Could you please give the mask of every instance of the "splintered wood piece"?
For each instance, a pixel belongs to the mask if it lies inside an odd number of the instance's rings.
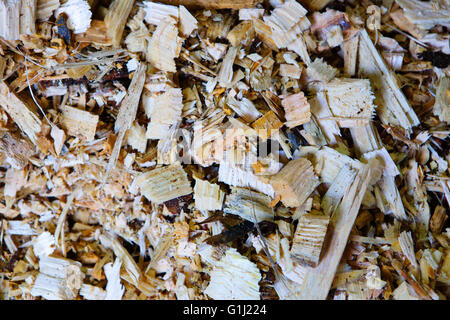
[[[232,83],[233,77],[233,67],[236,56],[238,52],[238,48],[236,47],[230,47],[227,52],[223,60],[217,77],[219,85],[223,87],[228,87]]]
[[[314,147],[301,147],[299,156],[306,156],[311,153],[312,157],[311,158],[307,157],[313,162],[315,172],[319,175],[322,181],[326,183],[333,183],[341,170],[346,165],[353,169],[360,170],[364,165],[359,161],[339,152],[339,151],[326,146],[320,148]]]
[[[309,55],[305,39],[302,34],[298,34],[294,41],[291,42],[287,47],[288,49],[293,51],[299,55],[303,62],[307,65],[311,64],[311,59]]]
[[[136,122],[135,122],[127,132],[126,134],[127,144],[131,146],[132,148],[137,150],[139,152],[144,153],[146,149],[147,144],[147,140],[145,128],[141,126]]]
[[[29,159],[34,152],[34,147],[29,141],[22,138],[18,135],[7,132],[0,140],[0,151],[6,155],[6,161],[15,169],[21,169],[27,164]]]
[[[135,262],[133,258],[123,246],[117,238],[111,234],[107,233],[102,233],[99,238],[102,245],[109,249],[112,249],[116,257],[121,260],[123,264],[126,271],[131,279],[132,284],[138,288],[139,283],[142,278],[142,273],[136,262]]]
[[[196,179],[194,190],[195,207],[199,210],[221,210],[225,194],[220,188],[220,186],[209,182],[204,180]]]
[[[7,206],[11,208],[11,206],[15,200],[16,195],[19,190],[25,185],[26,180],[26,171],[22,169],[18,170],[11,168],[9,168],[6,172],[4,179],[5,186],[4,187],[4,196]]]
[[[145,21],[150,24],[158,26],[165,18],[171,17],[178,20],[179,16],[179,10],[177,6],[153,2],[149,1],[144,2],[145,17]]]
[[[375,105],[373,104],[374,96],[371,91],[369,79],[336,79],[324,85],[324,87],[328,100],[329,106],[336,119],[341,127],[357,127],[366,126],[372,118],[375,112]]]
[[[344,74],[348,76],[354,76],[356,73],[357,59],[358,55],[359,39],[359,33],[357,33],[352,36],[344,40],[345,41],[341,44],[344,54]]]
[[[108,12],[104,20],[107,30],[108,36],[112,39],[112,43],[114,47],[119,47],[122,37],[126,22],[136,0],[114,0],[111,4],[109,8]]]
[[[305,97],[303,92],[299,92],[299,93],[288,96],[282,100],[282,105],[285,110],[285,116],[286,120],[285,125],[289,128],[293,128],[302,124],[309,122],[311,118],[310,105]]]
[[[327,231],[327,228],[330,220],[330,216],[319,214],[311,214],[304,214],[299,220],[293,240],[292,247],[290,251],[291,256],[300,263],[314,268],[318,263]]]
[[[7,60],[5,57],[0,56],[0,81],[4,80],[3,79],[4,73],[6,68]]]
[[[372,123],[368,125],[363,127],[356,127],[350,128],[350,132],[354,143],[355,144],[355,148],[359,156],[360,156],[366,153],[374,151],[378,149],[382,148],[383,145],[379,136],[378,132]]]
[[[192,152],[191,153],[194,161],[202,166],[209,166],[216,162],[218,162],[222,159],[223,149],[223,144],[216,143],[216,138],[220,142],[222,142],[221,138],[223,137],[222,131],[218,129],[225,116],[225,114],[223,110],[216,109],[214,113],[202,121],[199,121],[194,124],[194,130],[191,148]]]
[[[170,72],[176,72],[176,67],[174,59],[180,55],[182,40],[178,35],[178,29],[176,26],[176,20],[170,17],[163,20],[158,26],[153,34],[149,43],[147,57],[149,62],[150,62],[157,68],[163,71]]]
[[[377,183],[374,189],[375,195],[377,200],[377,204],[380,210],[386,214],[392,212],[397,219],[403,220],[407,218],[400,193],[395,182],[395,177],[399,172],[391,157],[383,145],[376,129],[372,123],[363,127],[357,127],[349,128],[354,142],[357,153],[364,159],[368,160],[374,158],[376,158],[382,162],[383,176]]]
[[[279,97],[269,90],[267,90],[261,94],[263,98],[269,107],[278,117],[281,121],[285,121],[283,108],[280,106],[281,102],[279,98]]]
[[[252,128],[254,128],[258,133],[258,134],[264,142],[265,141],[269,138],[283,126],[283,124],[271,109],[268,112],[258,119],[251,124]]]
[[[171,247],[173,243],[174,237],[174,232],[172,229],[168,229],[162,236],[159,240],[158,243],[152,253],[151,261],[150,262],[146,270],[146,273],[157,264],[158,261],[163,258]]]
[[[403,270],[403,264],[397,260],[393,259],[391,263],[395,270],[407,283],[413,291],[413,295],[414,294],[420,299],[427,300],[431,300],[431,298],[421,285],[421,284],[416,281],[413,277]]]
[[[301,289],[297,298],[303,300],[325,300],[331,287],[338,266],[347,243],[350,232],[357,215],[371,178],[371,170],[369,165],[363,167],[358,173],[348,191],[343,198],[341,203],[330,222],[331,237],[322,257],[315,268],[308,268],[305,273]]]
[[[3,37],[5,40],[10,41],[18,40],[20,35],[20,14],[21,2],[20,0],[12,1],[8,1],[2,0],[0,3],[0,37]]]
[[[180,23],[179,27],[181,34],[182,34],[186,37],[190,36],[193,31],[197,28],[197,20],[185,7],[181,5],[179,8],[179,23]]]
[[[270,33],[267,37],[278,49],[287,48],[297,53],[307,65],[310,63],[310,59],[302,33],[310,27],[311,23],[306,16],[307,10],[295,0],[289,0],[274,9],[270,16],[264,16],[264,21],[270,28]],[[266,28],[259,22],[260,27],[256,27],[258,34],[261,34]]]
[[[432,232],[436,233],[440,233],[445,223],[448,218],[448,216],[444,207],[438,205],[435,209],[434,213],[430,220],[430,228]]]
[[[430,29],[436,25],[442,25],[450,28],[450,3],[447,1],[443,1],[435,0],[427,2],[420,1],[416,0],[396,0],[396,2],[403,10],[405,15],[410,22],[416,24],[422,29]]]
[[[396,300],[421,300],[420,298],[415,292],[411,285],[406,282],[408,281],[403,281],[392,293],[393,299]]]
[[[402,69],[403,63],[404,53],[402,52],[396,53],[398,52],[382,52],[382,55],[383,57],[386,61],[389,66],[390,67],[394,70],[397,71]]]
[[[272,11],[270,16],[264,17],[265,22],[272,26],[273,29],[278,29],[281,31],[289,32],[294,27],[299,26],[303,32],[305,30],[310,26],[310,22],[306,17],[307,11],[301,4],[294,0],[288,0],[276,8]]]
[[[103,184],[105,183],[112,169],[115,167],[126,132],[131,126],[136,117],[137,110],[139,105],[139,102],[144,85],[146,76],[146,71],[147,67],[146,64],[140,63],[132,79],[130,86],[129,86],[127,95],[123,100],[120,107],[119,112],[114,125],[114,129],[118,134],[108,163],[106,169],[103,179]]]
[[[439,117],[440,120],[449,124],[450,124],[450,77],[444,77],[440,79],[438,87],[437,87],[435,103],[433,107],[433,114]]]
[[[342,44],[344,40],[341,26],[335,25],[327,29],[326,33],[326,37],[328,45],[332,48],[336,47]]]
[[[75,36],[76,41],[81,42],[93,43],[97,45],[106,46],[112,45],[112,39],[108,35],[107,28],[105,22],[101,20],[93,19],[90,26],[87,31],[83,33],[77,34]]]
[[[244,98],[240,101],[236,99],[233,97],[229,97],[226,102],[229,107],[234,111],[245,121],[249,123],[254,121],[260,117],[262,116],[261,112],[257,110],[255,106],[252,101],[246,98]]]
[[[21,0],[21,5],[20,28],[20,34],[26,34],[30,35],[35,34],[36,30],[36,26],[35,22],[36,18],[36,12],[37,0]]]
[[[99,115],[94,115],[87,111],[81,110],[67,105],[61,107],[62,116],[61,121],[61,125],[68,135],[71,135],[87,141],[92,141],[95,137],[96,129],[99,119]]]
[[[417,24],[415,24],[406,18],[404,11],[405,10],[403,10],[399,8],[396,10],[391,12],[389,16],[390,16],[395,25],[400,29],[405,31],[409,33],[414,37],[420,39],[426,36],[426,30],[421,29]]]
[[[416,213],[415,218],[416,225],[415,234],[419,240],[427,237],[429,225],[429,222],[431,214],[430,210],[430,206],[427,199],[428,197],[425,185],[421,183],[420,178],[419,165],[414,159],[410,159],[408,165],[404,168],[406,172],[405,180],[407,184],[408,188],[408,194],[412,197],[413,201],[413,209]]]
[[[104,300],[106,296],[106,291],[100,287],[94,286],[87,284],[82,284],[82,285],[79,292],[80,296],[81,296],[87,300]]]
[[[160,204],[166,201],[171,200],[186,195],[191,194],[193,191],[186,173],[179,162],[163,167],[155,169],[145,173],[140,178],[140,185],[141,193],[150,201]]]
[[[150,139],[160,139],[164,138],[171,127],[179,121],[181,120],[181,116],[183,105],[182,101],[183,97],[181,88],[171,88],[162,94],[155,97],[152,103],[152,107],[147,109],[147,115],[152,119],[148,125],[146,135]],[[164,113],[160,111],[164,109]]]
[[[145,83],[146,73],[147,67],[145,63],[140,63],[137,68],[134,74],[126,96],[122,102],[115,122],[114,129],[115,132],[121,131],[125,131],[129,129],[135,119],[137,110],[139,103],[140,97]]]
[[[171,127],[164,137],[159,140],[157,146],[157,164],[170,164],[176,162],[179,155],[179,151],[177,149],[176,130],[178,130],[178,124]],[[190,143],[187,139],[185,143]]]
[[[272,208],[270,206],[271,202],[271,198],[266,195],[244,188],[232,188],[231,194],[226,197],[224,212],[230,214],[238,215],[239,216],[246,220],[255,222],[255,216],[256,218],[256,222],[267,221],[273,221],[274,215]]]
[[[57,0],[38,0],[37,2],[36,19],[41,20],[41,21],[48,20],[51,16],[54,10],[56,10],[59,6],[61,1]]]
[[[221,260],[214,263],[213,268],[210,274],[211,279],[209,284],[205,291],[208,296],[215,300],[222,299],[233,299],[256,300],[260,300],[259,286],[259,282],[261,278],[261,274],[256,264],[252,262],[237,252],[236,248],[228,248]]]
[[[436,274],[439,270],[442,259],[442,254],[439,250],[435,249],[425,249],[422,254],[420,259],[420,263],[421,279],[424,284],[429,285],[431,280],[436,278]]]
[[[327,8],[327,10],[322,12],[318,11],[314,12],[311,17],[312,25],[310,29],[311,33],[316,34],[327,37],[329,30],[337,26],[341,26],[346,28],[350,24],[346,14],[344,12],[335,10],[333,9]],[[350,31],[347,28],[346,35]]]
[[[279,72],[281,76],[296,79],[300,79],[301,74],[302,70],[299,66],[291,64],[281,64],[280,66],[280,70]]]
[[[319,126],[329,145],[336,145],[337,143],[336,137],[341,135],[340,129],[330,110],[325,91],[317,92],[317,96],[309,100],[311,112],[316,119]]]
[[[253,18],[255,19],[251,20],[253,21],[253,25],[255,29],[256,34],[257,34],[259,39],[271,49],[277,51],[278,51],[278,49],[277,45],[273,39],[273,35],[272,30],[270,26],[260,19]]]
[[[351,169],[348,165],[344,165],[342,169],[341,169],[333,182],[330,186],[322,199],[321,206],[323,210],[325,215],[329,216],[333,215],[345,194],[347,193],[357,173],[357,170]]]
[[[414,247],[414,243],[412,237],[411,232],[409,232],[403,231],[398,238],[398,241],[400,246],[403,253],[408,259],[415,268],[418,269],[418,264],[415,255]]]
[[[249,153],[243,155],[243,158],[238,161],[228,155],[233,154],[234,149],[224,152],[224,160],[221,161],[219,167],[219,175],[218,180],[232,186],[250,188],[274,198],[274,190],[271,184],[261,180],[252,172],[252,165],[256,163],[256,159]]]
[[[325,62],[324,62],[322,58],[317,58],[310,64],[309,64],[306,71],[308,76],[312,79],[316,81],[325,82],[327,82],[336,77],[337,73],[338,75],[338,70],[329,65]]]
[[[371,159],[376,158],[382,161],[383,167],[383,174],[386,176],[396,176],[400,173],[396,165],[389,154],[385,147],[372,151],[364,153],[362,156],[367,162]]]
[[[41,136],[42,122],[37,113],[36,108],[30,100],[32,100],[11,92],[7,84],[1,81],[0,84],[0,105],[8,114],[11,118],[18,126],[29,138],[30,140],[44,152],[45,148],[42,139],[48,140],[46,138]]]
[[[39,273],[31,290],[31,295],[36,296],[41,296],[50,300],[68,300],[73,299],[76,297],[85,276],[81,269],[81,263],[79,262],[63,258],[59,258],[46,256],[41,256],[39,260]]]
[[[379,117],[384,124],[399,126],[405,129],[408,134],[413,127],[421,123],[414,111],[409,104],[400,88],[394,75],[388,68],[375,47],[365,29],[360,33],[359,54],[359,75],[369,78],[375,95],[375,103],[378,107],[377,109]]]
[[[400,220],[405,220],[408,218],[406,214],[405,210],[399,190],[395,181],[395,177],[391,175],[384,175],[377,183],[374,189],[377,200],[377,204],[380,210],[385,213],[389,213],[392,212],[395,217]]]
[[[249,39],[253,38],[252,36],[254,32],[253,25],[254,24],[250,21],[243,21],[236,26],[227,34],[227,38],[233,47],[237,47],[241,44],[249,42]]]
[[[298,158],[300,159],[292,160],[289,162],[275,175],[270,178],[270,181],[275,191],[280,197],[282,203],[288,207],[298,207],[302,205],[309,196],[316,188],[320,183],[319,179],[315,176],[314,169],[310,161],[303,158]]]

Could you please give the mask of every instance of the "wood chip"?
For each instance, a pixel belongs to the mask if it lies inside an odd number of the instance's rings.
[[[271,177],[270,181],[274,189],[279,196],[283,204],[289,207],[297,207],[303,204],[303,203],[313,191],[320,183],[315,175],[313,167],[307,159],[301,158],[296,160],[292,160],[282,168],[280,172]]]
[[[324,215],[320,214],[304,214],[299,220],[293,240],[292,247],[290,253],[294,259],[296,259],[303,264],[314,267],[318,265],[328,225],[330,219],[329,216]]]
[[[309,122],[311,117],[310,106],[303,92],[288,96],[282,100],[282,105],[285,110],[286,123],[285,123],[287,127],[292,128],[305,123]]]
[[[64,106],[61,108],[62,120],[62,125],[64,130],[66,130],[67,134],[78,137],[87,141],[92,141],[95,137],[96,129],[99,118],[98,115],[93,115],[89,112],[72,107],[68,106]]]
[[[143,174],[143,176],[139,179],[143,182],[140,183],[141,193],[148,199],[153,202],[160,203],[182,196],[187,195],[193,192],[185,172],[179,163],[176,163],[168,166],[155,169]]]

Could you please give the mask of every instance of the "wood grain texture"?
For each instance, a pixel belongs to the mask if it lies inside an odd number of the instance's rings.
[[[355,178],[349,190],[343,199],[335,214],[330,222],[329,228],[332,234],[328,245],[323,250],[324,254],[316,268],[312,268],[308,267],[304,277],[304,281],[302,284],[302,288],[297,298],[301,300],[325,300],[331,287],[337,268],[347,243],[350,232],[360,208],[362,200],[370,181],[371,171],[369,166],[364,166],[359,172]]]

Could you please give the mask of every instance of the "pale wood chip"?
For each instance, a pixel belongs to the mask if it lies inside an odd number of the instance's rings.
[[[293,240],[292,247],[290,253],[293,258],[298,260],[302,264],[313,267],[317,266],[320,256],[327,231],[328,224],[330,220],[330,217],[320,213],[311,213],[303,215],[299,220]]]
[[[126,22],[136,0],[116,0],[111,3],[109,9],[104,21],[106,25],[107,31],[108,36],[112,39],[112,43],[114,47],[119,47],[122,37]]]
[[[367,77],[371,80],[371,84],[374,89],[375,99],[375,103],[378,107],[377,112],[382,122],[388,125],[395,125],[400,126],[405,129],[408,134],[413,127],[420,123],[416,114],[409,104],[399,87],[393,74],[386,65],[383,59],[378,52],[369,36],[365,30],[360,33],[359,56],[359,75]]]
[[[176,72],[176,68],[174,59],[180,55],[182,39],[178,35],[178,29],[176,26],[176,20],[170,17],[163,20],[158,26],[152,36],[148,46],[147,57],[148,61],[152,63],[157,68],[163,71],[170,72]]]
[[[204,180],[196,179],[194,190],[195,207],[199,210],[221,210],[225,194],[220,188],[218,184],[214,184]]]
[[[437,87],[435,103],[433,107],[433,113],[438,116],[440,120],[445,122],[449,124],[450,122],[450,77],[445,77],[440,79],[438,87]]]
[[[285,165],[278,173],[270,178],[270,182],[276,192],[280,197],[282,203],[288,207],[296,207],[301,206],[308,197],[320,183],[314,172],[314,169],[310,161],[301,157],[300,159],[292,160]]]
[[[285,110],[285,116],[286,120],[285,124],[288,128],[292,128],[308,122],[309,122],[311,117],[310,106],[303,92],[301,92],[296,94],[290,95],[282,100],[282,105]]]
[[[0,83],[0,105],[8,114],[12,119],[34,144],[44,151],[46,138],[41,136],[42,122],[37,113],[36,108],[33,104],[30,98],[18,95],[10,91],[10,89],[7,84],[2,81]]]
[[[245,188],[232,188],[232,193],[226,196],[224,211],[225,213],[237,215],[246,220],[255,221],[256,216],[256,222],[267,221],[273,221],[274,213],[270,206],[271,200],[268,196]]]
[[[144,178],[140,184],[141,193],[149,200],[158,204],[160,204],[166,201],[182,196],[187,195],[193,192],[192,188],[185,172],[179,162],[163,167],[152,170],[143,174]]]
[[[97,126],[99,119],[99,115],[94,115],[87,111],[81,110],[77,108],[65,105],[61,107],[62,116],[61,120],[61,124],[63,128],[67,133],[69,135],[75,136],[85,140],[90,141],[94,140]]]

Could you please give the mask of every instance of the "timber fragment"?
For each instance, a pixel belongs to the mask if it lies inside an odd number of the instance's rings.
[[[280,197],[282,203],[289,207],[297,207],[303,204],[304,202],[320,183],[314,172],[311,162],[304,158],[300,158],[295,160],[292,160],[287,164],[275,175],[270,178],[270,182],[276,192]]]

